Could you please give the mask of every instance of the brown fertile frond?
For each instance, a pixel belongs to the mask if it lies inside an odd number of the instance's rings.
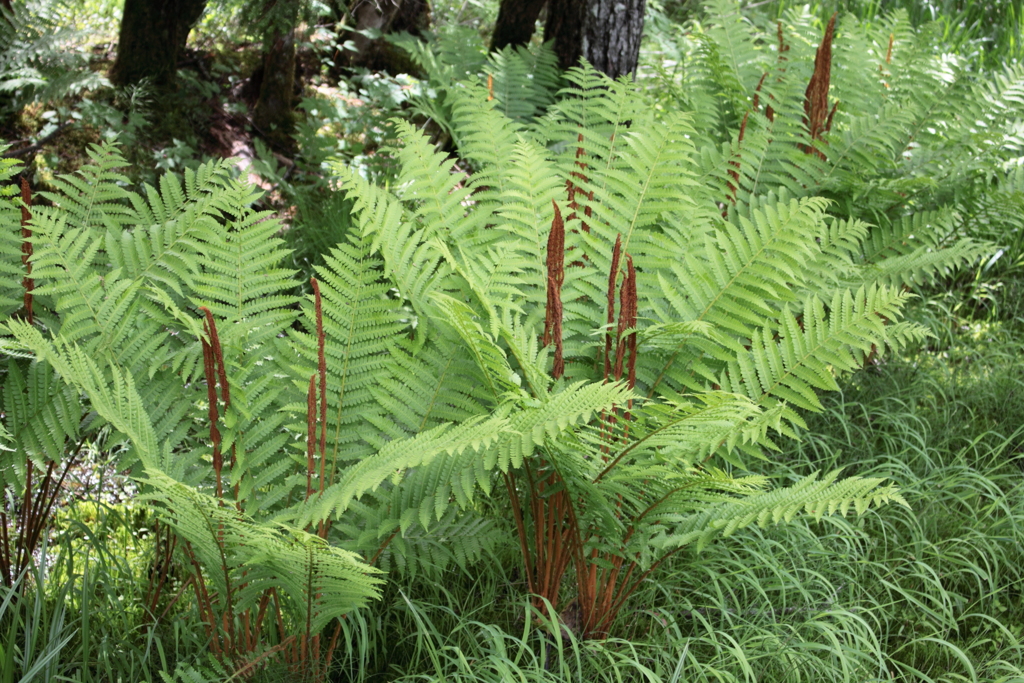
[[[604,379],[606,383],[610,377],[611,365],[610,361],[612,341],[611,327],[615,319],[615,293],[621,255],[621,233],[619,233],[614,244],[608,282],[607,297],[607,312],[604,357]]]
[[[552,278],[548,277],[548,300],[547,304],[548,316],[552,321],[551,333],[555,346],[555,354],[552,367],[552,377],[558,380],[564,373],[564,353],[562,335],[562,327],[563,307],[557,287]]]
[[[547,246],[547,302],[543,343],[546,347],[553,342],[555,346],[555,356],[552,374],[555,379],[561,377],[564,371],[562,328],[562,314],[561,289],[564,279],[565,236],[563,219],[556,203],[553,199],[554,216]]]
[[[575,164],[581,171],[571,171],[570,177],[566,182],[569,208],[573,211],[566,220],[571,221],[577,217],[575,212],[578,207],[576,196],[578,188],[571,178],[576,178],[585,183],[588,179],[584,172],[587,168],[586,163],[579,160],[585,155],[585,151],[582,145],[584,138],[582,133],[578,133],[578,142],[581,145],[577,147],[575,155],[576,160]],[[592,208],[588,205],[584,210],[584,215],[588,218],[592,216]],[[586,221],[582,221],[582,227],[585,232],[590,232],[590,228]],[[593,201],[593,190],[587,194],[588,200]]]
[[[33,247],[30,240],[32,235],[28,225],[31,219],[31,194],[27,179],[22,176],[21,183],[21,195],[22,201],[21,214],[22,262],[26,269],[26,275],[22,282],[25,290],[23,304],[25,310],[26,322],[31,325],[34,321],[33,310],[33,299],[34,281],[31,276],[32,270],[31,258],[33,253]]]
[[[222,472],[223,462],[221,452],[221,437],[217,424],[219,417],[217,404],[218,400],[216,390],[216,366],[215,355],[212,344],[204,338],[200,340],[202,345],[204,373],[207,385],[208,413],[208,418],[210,425],[210,437],[213,448],[212,458],[216,481],[216,488],[218,497],[223,496],[222,479]],[[205,332],[210,336],[209,325],[204,323]],[[211,321],[213,317],[209,317],[209,310],[202,307],[208,316],[206,320]]]
[[[212,312],[206,307],[199,307],[204,313],[206,320],[205,328],[209,336],[221,391],[221,396],[226,408],[230,405],[230,396],[224,363],[223,353]]]
[[[785,43],[783,24],[780,19],[777,23],[777,28],[778,50],[777,61],[781,62],[784,61],[788,61],[784,54],[790,50],[790,46]]]
[[[638,319],[638,300],[636,272],[631,256],[627,255],[627,278],[624,284],[625,295],[623,298],[625,303],[624,307],[627,311],[624,329],[630,329],[635,330],[627,336],[627,350],[629,354],[629,360],[627,364],[627,384],[631,389],[635,388],[636,380],[637,327]]]
[[[804,107],[805,111],[805,123],[808,127],[811,140],[821,140],[823,133],[827,131],[826,125],[829,118],[828,94],[829,94],[832,57],[832,46],[836,16],[835,12],[828,22],[822,42],[818,48],[815,60],[814,71],[806,90]],[[809,145],[803,145],[803,150],[807,153],[815,153],[824,160],[824,154]]]
[[[885,59],[886,64],[891,64],[892,57],[894,44],[894,34],[891,33],[889,38],[888,47]]]
[[[825,127],[825,132],[830,132],[831,130],[833,119],[839,104],[837,100],[833,105],[830,111],[826,120]]]
[[[620,308],[616,334],[616,357],[613,377],[616,381],[621,379],[623,372],[626,352],[632,347],[633,354],[635,354],[637,311],[638,307],[637,302],[636,274],[631,255],[626,252],[626,274],[619,291]],[[624,338],[623,333],[630,329],[635,330]]]

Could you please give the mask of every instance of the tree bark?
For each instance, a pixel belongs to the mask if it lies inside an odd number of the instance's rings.
[[[157,89],[164,89],[174,84],[179,53],[184,47],[191,29],[201,16],[207,0],[126,0],[120,27],[117,54],[109,75],[112,83],[121,86],[138,83],[147,77]]]
[[[584,27],[583,54],[592,65],[612,78],[635,73],[638,63],[640,47],[643,30],[646,0],[591,0],[587,8]]]
[[[294,130],[294,118],[293,105],[295,81],[295,49],[294,28],[285,32],[275,31],[267,38],[259,95],[253,111],[253,122],[260,134],[275,146],[288,149],[291,145],[291,136]]]
[[[636,72],[643,29],[646,0],[551,0],[544,37],[545,41],[553,40],[560,67],[566,69],[576,65],[582,56],[596,68],[613,78]]]
[[[491,42],[491,51],[498,51],[508,46],[516,47],[528,44],[535,30],[535,24],[540,13],[547,0],[502,0],[499,7],[499,11]]]
[[[588,0],[550,0],[544,34],[544,42],[553,41],[553,47],[558,59],[559,67],[564,70],[576,66],[583,53],[583,40],[582,25]]]

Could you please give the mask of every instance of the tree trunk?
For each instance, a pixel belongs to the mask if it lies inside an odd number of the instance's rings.
[[[427,0],[353,0],[350,11],[351,20],[355,23],[355,31],[348,32],[342,37],[344,41],[352,40],[356,48],[355,53],[347,53],[339,60],[341,66],[349,68],[364,68],[374,71],[385,71],[389,73],[414,73],[418,70],[403,50],[391,44],[383,37],[371,39],[359,32],[376,28],[382,33],[396,33],[404,31],[416,36],[422,35],[430,26],[430,9]]]
[[[582,49],[583,41],[582,25],[588,0],[550,0],[544,34],[544,42],[553,41],[555,53],[558,59],[559,67],[564,70],[576,66],[583,53]]]
[[[589,62],[597,69],[614,78],[627,74],[634,74],[637,68],[642,35],[646,0],[591,0],[586,12],[584,28],[583,53]]]
[[[498,51],[508,46],[520,46],[528,44],[534,32],[537,19],[544,5],[547,0],[501,0],[497,20],[492,36],[491,51]]]
[[[186,42],[191,29],[201,16],[207,0],[126,0],[121,21],[116,59],[110,71],[110,82],[120,86],[135,84],[147,77],[157,89],[164,89],[174,83],[178,57]]]
[[[285,32],[274,31],[266,41],[263,69],[258,99],[253,112],[253,121],[259,133],[272,144],[280,148],[289,148],[294,127],[293,103],[295,82],[295,51],[294,28]]]
[[[553,40],[560,67],[566,69],[576,65],[581,57],[585,57],[594,67],[613,78],[636,71],[643,28],[646,0],[551,0],[544,37],[545,41]]]

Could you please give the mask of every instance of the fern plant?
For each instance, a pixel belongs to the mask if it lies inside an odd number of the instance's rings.
[[[81,52],[66,49],[67,43],[81,39],[82,31],[66,25],[66,19],[60,16],[60,8],[33,2],[14,5],[4,5],[0,10],[0,90],[5,96],[0,108],[0,117],[7,119],[31,101],[52,101],[108,84],[106,78],[88,68],[88,61]]]
[[[308,677],[322,679],[343,625],[336,619],[377,595],[378,579],[369,565],[427,572],[485,556],[508,523],[489,514],[481,496],[507,495],[530,592],[588,638],[607,634],[638,584],[672,554],[748,526],[903,502],[896,488],[881,481],[817,473],[787,488],[768,490],[769,479],[741,472],[802,422],[800,411],[819,409],[817,394],[872,357],[925,336],[923,328],[899,320],[912,285],[958,266],[984,247],[957,238],[949,213],[898,212],[874,226],[818,193],[835,194],[830,174],[849,184],[880,152],[854,145],[843,161],[833,155],[846,122],[822,102],[832,44],[792,48],[783,30],[779,50],[794,67],[747,57],[742,39],[727,54],[707,40],[707,71],[734,87],[715,127],[740,130],[729,144],[705,140],[693,125],[711,113],[658,115],[632,84],[610,81],[587,66],[564,75],[569,85],[543,114],[507,110],[496,74],[445,91],[452,135],[472,171],[467,174],[409,124],[399,123],[398,179],[386,190],[341,167],[338,177],[354,206],[355,226],[316,270],[311,297],[300,297],[273,219],[250,208],[257,195],[216,162],[137,194],[126,190],[116,147],[97,147],[82,172],[58,179],[23,230],[12,204],[4,212],[3,269],[21,273],[23,244],[31,244],[33,319],[21,314],[25,298],[12,290],[2,344],[22,377],[34,366],[81,435],[104,427],[125,445],[123,458],[177,537],[213,653],[240,677],[276,655]],[[35,448],[31,430],[7,425],[18,448]],[[754,80],[762,65],[775,71]]]
[[[215,656],[241,675],[278,653],[309,678],[322,679],[332,643],[319,643],[325,624],[375,597],[379,581],[367,565],[308,530],[283,528],[272,519],[308,472],[304,463],[287,455],[287,385],[279,389],[281,370],[267,361],[279,336],[294,320],[291,272],[271,270],[286,254],[273,236],[278,226],[248,208],[254,197],[249,187],[231,180],[224,163],[206,165],[180,182],[169,175],[144,198],[123,190],[122,157],[110,146],[92,149],[93,163],[76,175],[58,179],[48,207],[34,207],[28,230],[11,243],[30,245],[35,316],[30,318],[19,311],[7,321],[9,361],[3,398],[16,453],[28,453],[30,466],[42,457],[71,466],[66,434],[90,439],[103,427],[128,444],[121,465],[132,468],[166,523],[177,531],[183,555],[193,570],[189,580]],[[21,248],[4,251],[5,267],[20,265]],[[26,499],[23,511],[44,509]],[[81,396],[95,417],[86,419]],[[22,227],[9,219],[4,230]]]
[[[859,255],[870,234],[864,222],[829,217],[826,199],[796,198],[783,186],[722,214],[716,185],[701,182],[701,159],[691,140],[698,137],[684,116],[658,123],[629,86],[585,69],[568,73],[570,88],[542,121],[524,123],[501,115],[483,82],[449,90],[454,138],[478,171],[464,181],[417,131],[405,125],[396,193],[389,193],[340,168],[363,234],[382,259],[381,270],[416,319],[412,342],[397,342],[376,402],[390,411],[418,404],[395,422],[381,415],[382,430],[426,439],[440,412],[481,419],[511,404],[539,410],[506,423],[514,436],[500,436],[480,454],[467,451],[421,460],[401,474],[402,486],[378,494],[377,512],[390,506],[396,536],[445,517],[453,503],[470,508],[475,485],[492,491],[491,468],[497,468],[511,504],[531,593],[560,612],[566,605],[562,581],[571,569],[577,585],[572,607],[582,634],[605,634],[637,583],[678,549],[753,522],[780,521],[801,511],[815,516],[900,499],[896,490],[877,481],[811,476],[793,488],[763,493],[765,479],[731,475],[707,462],[715,454],[740,467],[802,421],[796,409],[817,409],[817,390],[835,388],[837,375],[854,369],[880,349],[900,346],[927,334],[915,325],[896,322],[909,296],[885,272]],[[328,491],[301,521],[344,512],[362,490],[344,482]],[[394,461],[370,455],[354,469],[398,468]],[[925,271],[952,266],[958,257],[942,253]],[[555,429],[537,424],[540,415],[562,421]]]
[[[980,78],[959,58],[934,54],[933,26],[915,32],[905,12],[896,12],[869,24],[851,16],[835,16],[823,27],[805,10],[789,9],[777,23],[762,27],[744,19],[733,0],[707,1],[708,21],[684,41],[685,66],[679,69],[682,82],[670,90],[684,96],[667,107],[689,109],[702,127],[717,132],[716,140],[699,143],[704,182],[717,184],[719,201],[740,207],[763,193],[785,187],[794,197],[821,195],[835,200],[828,212],[842,219],[863,221],[870,226],[872,246],[885,244],[904,253],[907,278],[902,284],[917,286],[981,256],[987,249],[977,242],[959,239],[975,230],[974,207],[1006,171],[1000,168],[1012,151],[1004,148],[1004,141],[1014,139],[1015,114],[1024,80],[1020,67],[1009,67],[993,78]],[[860,257],[872,261],[879,249],[865,249]],[[909,265],[914,259],[929,263],[920,271]]]

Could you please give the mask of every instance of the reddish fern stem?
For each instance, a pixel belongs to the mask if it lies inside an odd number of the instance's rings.
[[[777,25],[778,48],[777,63],[785,62],[789,60],[784,54],[790,50],[790,46],[785,43],[784,31],[782,22],[778,20]],[[767,104],[765,110],[765,115],[769,122],[774,122],[774,110],[771,104]],[[774,101],[774,96],[769,93],[769,99]],[[777,80],[781,81],[781,78]]]
[[[624,283],[626,307],[628,308],[627,319],[627,329],[633,329],[634,331],[628,335],[625,342],[629,356],[627,363],[627,386],[631,389],[635,388],[636,382],[637,336],[636,328],[638,320],[638,301],[636,272],[631,257],[627,256],[627,279]],[[627,402],[627,409],[624,416],[625,423],[623,440],[627,440],[633,402],[630,398]]]
[[[605,333],[605,342],[603,359],[604,363],[603,381],[607,383],[612,377],[612,325],[615,320],[615,296],[622,251],[621,233],[618,233],[613,248],[607,291],[607,311]],[[608,441],[611,441],[616,421],[615,412],[615,406],[613,405],[610,412],[603,410],[600,417],[601,431],[603,437],[606,428]],[[606,443],[601,449],[606,455],[611,451]],[[616,336],[616,356],[618,352],[618,340]]]
[[[324,490],[325,474],[327,423],[327,380],[325,350],[325,335],[323,323],[322,300],[318,281],[311,277],[311,283],[314,291],[315,303],[315,311],[318,351],[318,363],[320,406],[319,416],[320,428],[319,448],[320,456],[320,492]]]
[[[830,132],[832,127],[833,119],[838,107],[839,102],[837,100],[833,105],[827,117],[825,124],[825,132]]]
[[[310,376],[307,397],[307,482],[306,499],[308,500],[312,495],[312,479],[315,468],[316,432],[316,374]]]
[[[26,269],[26,275],[23,280],[23,286],[25,290],[23,303],[25,311],[26,320],[30,325],[34,323],[33,306],[33,299],[34,281],[31,276],[32,270],[31,258],[33,254],[33,246],[31,241],[32,233],[28,225],[31,218],[30,209],[32,205],[30,188],[26,178],[22,176],[21,185],[21,196],[22,200],[21,213],[22,262]]]
[[[755,90],[752,102],[752,108],[755,113],[759,110],[760,94],[764,83],[769,73],[765,72],[760,79],[758,84]]]
[[[791,46],[785,43],[783,22],[780,19],[777,23],[777,29],[778,49],[777,62],[784,62],[789,60],[785,55],[786,52],[790,51]]]
[[[570,178],[566,181],[568,197],[568,204],[572,212],[568,217],[566,221],[571,221],[577,217],[576,211],[578,208],[578,203],[576,197],[579,187],[573,182],[573,178],[579,179],[583,183],[588,182],[588,177],[584,172],[587,168],[587,164],[579,160],[585,156],[585,151],[582,145],[584,137],[582,132],[578,134],[578,141],[579,145],[576,150],[575,157],[576,159],[575,164],[580,170],[575,170],[570,173]],[[584,215],[588,218],[592,217],[592,208],[589,204],[584,210]],[[582,229],[586,232],[590,233],[590,228],[587,222],[583,220]],[[588,201],[593,201],[594,192],[586,193]]]
[[[738,191],[741,165],[740,162],[740,150],[744,138],[750,110],[744,114],[739,131],[737,142],[736,152],[733,159],[729,163],[730,169],[727,173],[732,180],[726,183],[729,191],[728,200],[735,205]],[[756,94],[755,96],[755,112],[756,110]]]
[[[604,357],[604,381],[606,382],[610,379],[611,366],[610,355],[611,357],[612,338],[611,327],[615,320],[615,294],[621,255],[621,233],[618,233],[614,244],[607,288],[607,310]]]
[[[209,308],[200,306],[200,310],[204,313],[206,330],[210,339],[211,373],[207,376],[208,394],[212,393],[214,405],[217,397],[215,389],[211,392],[214,373],[220,386],[221,399],[224,404],[224,410],[227,411],[230,405],[230,397],[223,352],[214,318]],[[214,459],[217,472],[217,482],[218,496],[222,495],[222,479],[223,457],[220,451],[220,435],[218,430]],[[236,446],[233,442],[231,449],[230,467],[234,468],[236,460]],[[240,508],[241,502],[238,498],[239,487],[237,483],[235,489],[236,507]],[[211,420],[211,438],[215,426]]]

